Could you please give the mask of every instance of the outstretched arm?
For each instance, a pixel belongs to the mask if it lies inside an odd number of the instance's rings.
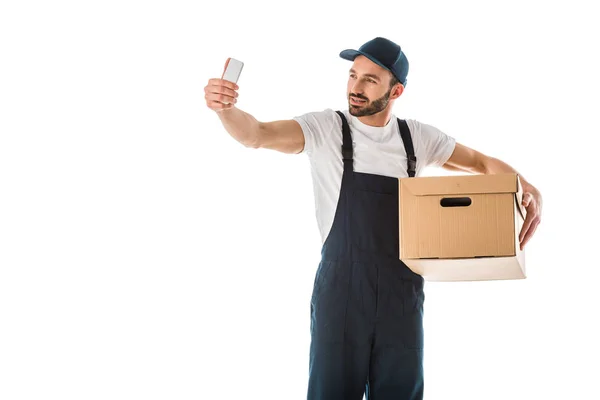
[[[205,89],[205,97],[207,106],[217,113],[226,131],[236,140],[245,146],[251,148],[263,148],[275,150],[287,154],[296,154],[301,152],[305,145],[305,139],[300,124],[294,120],[285,120],[269,122],[261,122],[251,115],[235,107],[238,97],[238,84],[221,79],[216,78],[210,79]]]

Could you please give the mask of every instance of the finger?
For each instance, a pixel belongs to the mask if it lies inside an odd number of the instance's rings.
[[[218,111],[232,108],[233,106],[234,108],[234,104],[225,104],[220,102],[214,101],[207,101],[207,103],[208,107],[215,111]]]
[[[522,242],[525,235],[529,229],[531,225],[534,218],[534,217],[533,213],[529,212],[528,212],[525,220],[522,227],[519,237],[519,242]]]
[[[205,99],[210,101],[214,101],[222,103],[235,103],[237,102],[237,98],[222,94],[210,93],[205,94]]]
[[[230,89],[235,90],[239,89],[238,85],[232,82],[222,79],[218,78],[214,78],[209,80],[209,85],[214,86],[224,86]]]
[[[223,86],[211,85],[206,87],[205,88],[205,93],[209,93],[224,94],[233,97],[238,97],[239,93],[234,90]]]
[[[526,235],[521,243],[520,248],[521,246],[521,250],[523,250],[525,246],[533,236],[539,224],[539,220],[536,220],[531,226]]]
[[[216,101],[224,103],[228,103],[237,102],[237,98],[230,96],[222,94],[212,93],[209,93],[205,94],[205,99],[213,101]]]
[[[526,208],[532,200],[532,195],[530,193],[526,193],[523,198],[522,203]]]
[[[234,103],[230,103],[212,100],[207,100],[207,105],[209,105],[209,107],[215,107],[220,108],[224,106],[227,106],[234,105]]]
[[[520,240],[521,246],[522,249],[524,246],[531,237],[537,228],[540,222],[540,218],[534,218],[530,226],[524,234],[522,239]]]

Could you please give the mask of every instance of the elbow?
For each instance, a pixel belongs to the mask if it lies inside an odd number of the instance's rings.
[[[264,140],[263,139],[265,136],[265,125],[260,121],[250,136],[250,138],[247,142],[245,146],[251,149],[259,149],[263,147]]]
[[[483,174],[492,174],[496,173],[496,169],[494,166],[496,165],[497,159],[487,156],[483,156],[477,166],[478,173],[479,172]]]
[[[263,135],[263,128],[261,123],[258,123],[258,124],[256,128],[252,134],[250,134],[247,140],[243,142],[244,146],[247,148],[254,149],[258,149],[262,147],[262,143],[261,138]]]

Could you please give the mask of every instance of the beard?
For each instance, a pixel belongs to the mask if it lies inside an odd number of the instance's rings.
[[[354,105],[349,102],[349,110],[350,114],[356,117],[369,116],[380,112],[386,108],[389,102],[389,98],[392,88],[386,94],[370,103],[368,99],[362,96],[352,95],[354,97],[368,101],[363,105]]]

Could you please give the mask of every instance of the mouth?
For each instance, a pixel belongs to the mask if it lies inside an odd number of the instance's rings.
[[[350,102],[355,105],[362,105],[366,103],[368,101],[360,99],[351,96],[350,98]]]

